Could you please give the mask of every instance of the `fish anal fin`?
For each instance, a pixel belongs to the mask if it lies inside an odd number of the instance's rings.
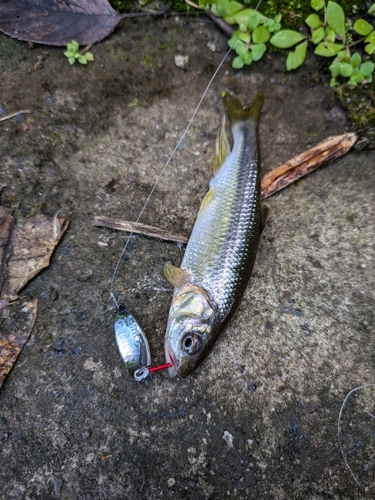
[[[164,265],[164,274],[166,278],[174,287],[179,288],[188,282],[190,278],[189,272],[180,268],[175,266],[169,262]]]
[[[210,189],[205,196],[202,202],[199,211],[198,216],[198,218],[201,214],[209,204],[213,197],[215,193],[215,187],[214,187]]]
[[[214,156],[213,166],[214,174],[216,174],[230,152],[230,148],[228,138],[226,134],[226,119],[224,115],[221,123],[215,143],[215,147]]]

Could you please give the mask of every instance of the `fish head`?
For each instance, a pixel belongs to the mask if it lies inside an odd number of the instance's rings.
[[[215,308],[211,303],[207,293],[201,287],[190,284],[178,290],[174,295],[170,310],[169,315],[165,340],[165,355],[167,363],[174,363],[169,369],[170,376],[177,376],[184,378],[191,374],[195,369],[203,360],[212,348],[213,340],[213,334],[215,327],[215,320],[217,316]]]

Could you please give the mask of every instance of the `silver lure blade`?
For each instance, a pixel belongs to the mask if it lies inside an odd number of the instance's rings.
[[[122,358],[126,366],[131,374],[134,374],[135,370],[151,364],[151,357],[149,345],[146,336],[138,323],[134,317],[126,308],[122,307],[120,312],[116,317],[114,325],[114,331],[119,351]]]

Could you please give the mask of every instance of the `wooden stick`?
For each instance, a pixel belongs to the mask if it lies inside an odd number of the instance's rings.
[[[12,114],[8,115],[5,116],[0,118],[0,122],[11,118],[23,113],[30,113],[33,111],[29,110],[23,110],[16,112]]]
[[[352,133],[330,137],[316,146],[293,158],[287,162],[265,174],[262,178],[261,183],[261,197],[263,199],[268,197],[328,162],[341,156],[347,153],[357,140],[356,134]]]
[[[147,225],[123,220],[118,218],[114,218],[105,216],[94,216],[93,226],[101,227],[105,227],[117,230],[125,231],[140,234],[147,236],[158,238],[165,240],[183,243],[187,243],[188,238],[182,235],[174,234],[168,232],[164,230]]]
[[[261,198],[263,199],[268,197],[275,193],[321,166],[347,153],[357,140],[357,136],[353,133],[349,133],[343,135],[330,137],[316,146],[295,157],[264,175],[261,180]],[[104,216],[95,216],[93,226],[105,227],[113,229],[136,233],[165,240],[183,243],[187,243],[188,238],[182,235],[178,235],[150,226],[142,224]]]

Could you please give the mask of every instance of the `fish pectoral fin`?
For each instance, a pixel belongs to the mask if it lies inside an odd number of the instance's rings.
[[[214,159],[213,164],[214,175],[217,173],[221,166],[224,162],[230,152],[230,147],[227,135],[226,134],[226,120],[224,115],[221,123],[215,143]]]
[[[175,266],[169,262],[164,265],[164,274],[166,278],[174,287],[179,288],[188,282],[190,278],[189,272],[180,268]]]
[[[215,187],[214,187],[210,189],[205,196],[202,202],[198,213],[198,218],[201,214],[209,204],[213,197],[215,193]]]

